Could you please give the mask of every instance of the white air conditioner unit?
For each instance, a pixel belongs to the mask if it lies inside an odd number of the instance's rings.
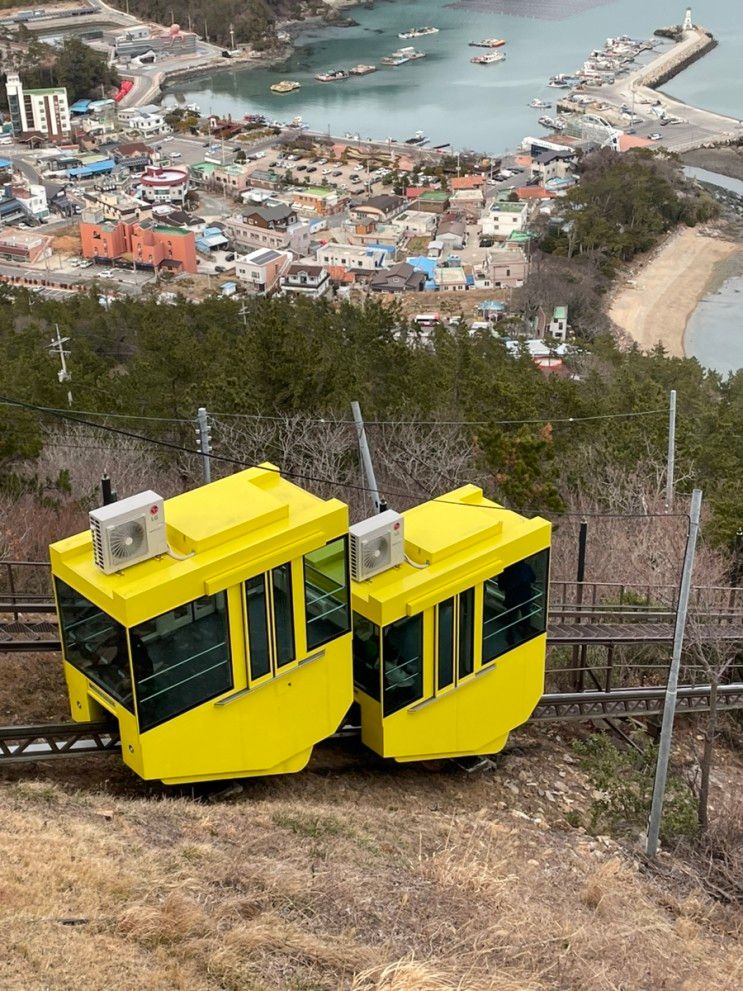
[[[404,560],[404,538],[403,517],[395,511],[389,510],[354,525],[349,528],[351,569],[353,580],[364,581],[392,567],[402,564]]]
[[[146,491],[113,504],[99,508],[89,513],[95,563],[104,574],[111,574],[140,562],[168,552],[163,499],[153,491]]]

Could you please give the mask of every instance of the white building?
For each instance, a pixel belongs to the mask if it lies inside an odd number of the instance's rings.
[[[66,88],[59,87],[25,90],[17,73],[8,73],[6,79],[6,94],[14,131],[18,135],[24,132],[36,131],[41,133],[51,140],[58,141],[68,139],[70,135],[70,116]]]
[[[482,236],[493,237],[505,240],[514,232],[524,231],[528,212],[527,203],[506,201],[495,201],[489,207],[481,219],[480,223]]]
[[[151,135],[171,133],[172,129],[166,122],[160,108],[154,105],[146,105],[144,106],[120,109],[118,115],[120,124],[125,130],[147,136]]]
[[[140,198],[152,204],[173,203],[183,204],[185,200],[190,187],[189,171],[185,168],[173,166],[165,167],[148,166],[140,177],[138,194]]]
[[[318,263],[326,268],[331,267],[343,267],[347,269],[354,269],[372,271],[385,267],[388,259],[388,253],[380,249],[369,248],[360,245],[329,243],[318,249],[316,255]]]

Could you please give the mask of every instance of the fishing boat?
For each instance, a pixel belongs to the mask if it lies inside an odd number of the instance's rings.
[[[554,128],[555,122],[553,118],[545,115],[538,118],[538,123],[544,127],[550,129]]]
[[[486,54],[474,56],[470,60],[471,63],[482,65],[490,64],[504,61],[506,57],[504,53],[498,52],[491,52]]]
[[[337,69],[326,72],[315,74],[315,79],[322,82],[329,82],[345,80],[349,78],[350,73],[346,70]]]
[[[506,43],[506,39],[491,38],[483,39],[479,41],[473,41],[469,43],[469,47],[494,48],[503,47]]]
[[[426,27],[416,28],[409,29],[409,30],[398,34],[399,39],[411,39],[439,33],[439,28],[427,26]]]
[[[287,80],[284,80],[270,86],[270,90],[275,93],[284,94],[295,91],[301,88],[301,84],[299,82]]]
[[[388,66],[397,66],[405,64],[410,61],[426,57],[425,53],[418,51],[412,47],[405,47],[393,52],[390,56],[386,56],[381,59],[381,63]]]
[[[363,76],[378,71],[375,65],[360,64],[353,67],[349,70],[350,74],[354,76]]]
[[[571,85],[567,76],[563,74],[559,74],[551,77],[547,85],[552,88],[568,89]]]
[[[530,107],[538,109],[549,109],[552,107],[552,103],[548,101],[544,101],[538,98],[534,98],[530,103]]]
[[[420,146],[428,143],[428,139],[422,131],[418,130],[412,138],[406,139],[405,144],[412,145]]]

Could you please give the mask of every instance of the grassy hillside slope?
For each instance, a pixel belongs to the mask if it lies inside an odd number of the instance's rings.
[[[740,985],[741,919],[737,907],[714,901],[689,874],[671,872],[669,858],[662,860],[667,877],[649,873],[630,849],[568,825],[592,799],[591,787],[560,738],[531,730],[519,734],[519,746],[500,758],[497,772],[469,774],[454,766],[436,768],[385,766],[347,744],[322,746],[308,771],[296,777],[248,782],[231,793],[175,797],[137,781],[114,756],[5,771],[0,776],[0,927],[5,948],[0,960],[2,991],[132,991],[474,991],[640,991],[721,991]],[[2,705],[3,721],[33,719],[45,705],[48,717],[62,714],[61,680],[53,661],[12,660],[11,683],[44,686],[39,700],[26,690]]]

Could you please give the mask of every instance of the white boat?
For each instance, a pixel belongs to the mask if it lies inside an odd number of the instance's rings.
[[[388,66],[398,66],[414,60],[424,58],[426,53],[421,52],[412,47],[404,47],[381,59],[381,63]]]
[[[360,64],[353,67],[349,70],[350,74],[356,76],[361,76],[375,72],[377,70],[375,65]]]
[[[532,108],[541,109],[549,109],[552,107],[552,103],[548,101],[544,101],[538,98],[534,98],[529,104]]]
[[[434,27],[427,26],[420,28],[412,28],[405,32],[399,33],[398,36],[401,39],[410,39],[434,34],[439,32],[439,29]]]
[[[490,53],[475,56],[470,59],[471,63],[483,65],[504,61],[506,58],[505,54],[498,52],[488,52]]]
[[[340,81],[345,80],[349,78],[349,71],[337,69],[322,73],[317,73],[314,78],[319,81],[325,82]]]
[[[545,115],[538,118],[538,123],[546,128],[553,128],[555,124],[554,118]]]

